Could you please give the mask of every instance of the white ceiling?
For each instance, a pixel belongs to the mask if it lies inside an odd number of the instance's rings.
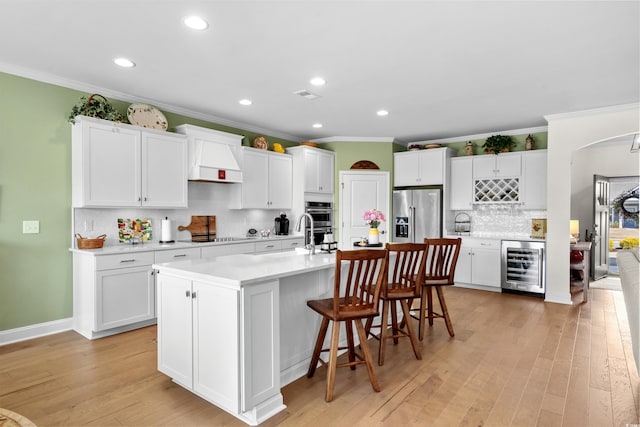
[[[640,1],[498,1],[282,1],[0,0],[0,71],[16,74],[125,100],[151,103],[164,111],[172,111],[295,140],[340,136],[353,137],[392,137],[404,142],[428,140],[547,125],[543,116],[640,102]],[[196,12],[211,24],[205,32],[193,32],[182,25],[182,18]],[[117,56],[127,56],[138,65],[132,69],[121,69],[111,62]],[[321,97],[310,101],[292,93],[305,88]],[[328,84],[318,88],[309,85],[310,78],[322,75]],[[240,98],[251,98],[255,104],[247,108],[237,104]],[[377,117],[379,108],[391,111],[387,117]],[[319,130],[310,126],[318,122],[325,126]]]

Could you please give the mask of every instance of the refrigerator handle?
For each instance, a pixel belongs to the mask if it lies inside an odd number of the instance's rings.
[[[410,226],[409,235],[410,242],[415,242],[415,207],[410,205],[409,210],[409,217],[410,215],[409,222]]]

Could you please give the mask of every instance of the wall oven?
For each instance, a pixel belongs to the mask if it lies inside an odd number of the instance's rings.
[[[501,247],[501,257],[502,261],[501,270],[501,284],[503,292],[510,293],[521,293],[535,296],[544,297],[545,291],[545,242],[531,241],[521,241],[503,240]]]
[[[329,202],[323,202],[307,201],[305,204],[305,212],[309,214],[313,218],[314,224],[314,234],[313,239],[316,245],[320,245],[324,239],[324,235],[328,233],[333,233],[333,204]],[[305,222],[305,244],[309,244],[312,239],[310,225],[307,220]]]

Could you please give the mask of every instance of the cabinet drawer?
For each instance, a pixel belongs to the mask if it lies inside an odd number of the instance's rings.
[[[462,238],[462,246],[468,248],[474,248],[493,249],[500,250],[501,244],[501,240],[491,239]]]
[[[177,249],[158,251],[155,252],[155,263],[160,263],[185,260],[196,259],[200,259],[200,248],[184,248],[180,249]]]
[[[97,256],[96,263],[96,270],[102,270],[150,265],[154,262],[154,252],[129,252],[124,254]]]
[[[234,244],[229,244],[210,246],[202,247],[201,252],[202,258],[215,258],[221,256],[231,255],[236,254],[242,254],[253,253],[255,249],[254,243],[232,243]]]
[[[266,241],[259,241],[255,243],[255,252],[263,252],[278,251],[282,250],[282,242],[280,241],[273,240],[270,240]]]
[[[303,247],[304,245],[304,240],[301,236],[299,239],[283,240],[281,243],[283,252],[284,251],[297,248],[298,247]]]

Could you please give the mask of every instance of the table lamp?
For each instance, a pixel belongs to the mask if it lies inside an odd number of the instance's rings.
[[[579,239],[580,231],[579,220],[570,220],[570,227],[571,243],[576,243]]]

